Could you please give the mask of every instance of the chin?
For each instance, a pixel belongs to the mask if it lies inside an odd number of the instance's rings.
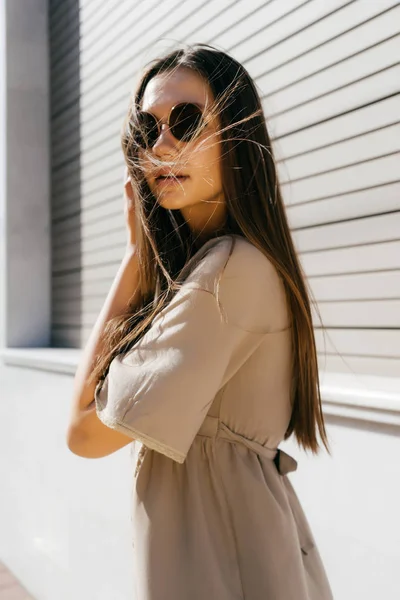
[[[187,196],[183,197],[178,194],[170,193],[158,197],[157,200],[158,204],[164,208],[170,210],[178,210],[189,206],[193,204]]]

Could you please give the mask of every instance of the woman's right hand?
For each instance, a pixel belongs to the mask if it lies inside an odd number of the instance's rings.
[[[130,246],[134,246],[136,243],[136,224],[135,205],[134,194],[130,177],[129,172],[127,166],[125,166],[124,171],[124,211],[125,219],[127,227],[127,244]]]

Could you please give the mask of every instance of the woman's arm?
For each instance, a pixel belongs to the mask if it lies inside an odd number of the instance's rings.
[[[94,365],[96,358],[102,351],[101,337],[107,322],[114,317],[124,313],[130,301],[137,304],[139,295],[137,258],[135,246],[127,245],[126,251],[109,292],[84,349],[82,357],[75,375],[71,416],[67,436],[67,443],[70,450],[77,455],[91,457],[110,455],[110,441],[115,451],[133,440],[116,432],[107,427],[98,419],[94,402],[94,392],[96,388],[97,382],[89,383],[87,381]],[[89,445],[94,442],[96,446],[90,449]],[[132,296],[136,288],[136,294]]]
[[[128,239],[125,253],[109,292],[84,349],[83,354],[75,375],[71,415],[67,433],[67,444],[70,450],[76,454],[87,457],[98,457],[107,455],[129,443],[133,439],[112,430],[103,424],[97,417],[94,399],[94,394],[97,382],[88,383],[88,379],[97,357],[103,351],[101,337],[106,325],[109,320],[124,313],[128,306],[138,304],[140,297],[140,293],[138,261],[134,237],[134,219],[130,210],[132,210],[132,194],[130,184],[125,182],[125,213],[128,225]]]

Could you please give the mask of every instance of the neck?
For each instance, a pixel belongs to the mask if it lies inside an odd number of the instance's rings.
[[[205,243],[209,239],[215,236],[220,231],[222,231],[227,219],[227,212],[225,203],[223,197],[219,194],[205,202],[203,202],[187,207],[181,209],[181,213],[191,230],[196,241],[196,245]]]

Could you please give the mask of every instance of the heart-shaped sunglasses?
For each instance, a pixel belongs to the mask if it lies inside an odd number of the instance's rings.
[[[189,142],[198,134],[204,124],[203,111],[201,107],[193,103],[181,103],[172,107],[166,123],[175,139],[182,142]],[[151,112],[142,111],[138,111],[136,118],[137,123],[135,137],[136,142],[144,149],[149,149],[154,146],[161,132],[161,124]]]

